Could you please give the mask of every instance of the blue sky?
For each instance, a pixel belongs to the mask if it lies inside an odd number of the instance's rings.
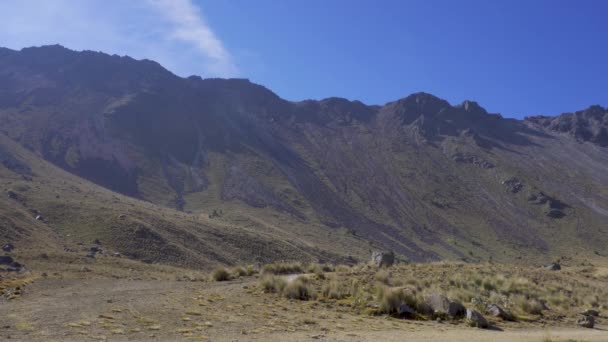
[[[89,49],[156,60],[178,75],[185,76],[196,74],[206,77],[243,77],[264,85],[288,100],[317,99],[333,96],[357,99],[369,104],[382,104],[418,91],[430,92],[455,104],[467,99],[477,101],[488,110],[509,117],[521,117],[532,114],[555,114],[582,109],[593,104],[608,106],[608,1],[596,0],[562,1],[521,0],[499,1],[463,0],[459,1],[283,0],[142,0],[138,1],[64,0],[0,0],[0,45],[17,49],[27,46],[58,43],[74,49]]]

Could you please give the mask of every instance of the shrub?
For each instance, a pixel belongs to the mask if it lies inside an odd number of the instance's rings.
[[[378,299],[380,304],[379,313],[383,313],[391,315],[397,314],[399,312],[399,308],[402,304],[406,304],[414,309],[418,309],[418,301],[416,297],[415,291],[412,289],[395,288],[381,287],[378,291]]]
[[[335,271],[338,273],[350,273],[352,269],[352,268],[346,265],[339,265],[335,267]]]
[[[348,294],[345,290],[341,288],[339,283],[336,279],[331,279],[329,282],[325,283],[322,289],[322,293],[326,298],[335,299],[342,299],[348,296]]]
[[[542,311],[544,308],[543,304],[538,300],[533,298],[528,299],[524,296],[518,295],[513,297],[514,303],[524,312],[530,314],[538,315],[542,314]]]
[[[216,269],[215,269],[212,274],[212,278],[216,281],[226,281],[231,279],[230,274],[225,268],[221,267]]]
[[[389,285],[390,277],[390,273],[384,270],[379,270],[374,276],[375,280],[386,285]]]
[[[302,264],[293,262],[295,263],[276,263],[265,265],[262,270],[262,273],[269,274],[289,274],[302,273],[303,271]]]
[[[313,291],[310,287],[310,285],[307,278],[303,277],[299,277],[287,284],[283,291],[284,296],[290,299],[308,300],[314,297]]]
[[[281,293],[286,286],[287,285],[286,281],[282,277],[272,276],[264,276],[261,280],[261,285],[264,292],[269,293]]]
[[[258,273],[258,269],[257,271],[252,265],[248,265],[246,269],[246,274],[247,276],[251,276]]]
[[[247,273],[245,269],[241,267],[237,267],[234,271],[235,276],[239,277],[243,277],[247,275]]]

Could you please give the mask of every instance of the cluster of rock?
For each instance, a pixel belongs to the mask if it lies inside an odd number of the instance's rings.
[[[432,293],[425,297],[424,301],[418,308],[421,314],[431,317],[456,320],[463,319],[471,326],[483,329],[489,328],[490,324],[481,312],[471,308],[467,308],[459,302],[453,301],[442,295],[437,293]],[[489,315],[507,321],[515,320],[513,315],[496,304],[490,304],[485,308],[485,313]]]
[[[466,163],[474,165],[481,168],[486,169],[494,168],[495,166],[494,164],[478,156],[468,154],[456,153],[456,154],[452,156],[452,160],[459,163]]]
[[[518,193],[523,187],[524,186],[522,182],[517,178],[514,177],[509,179],[502,181],[502,184],[506,186],[510,192],[514,193]]]
[[[587,328],[594,328],[595,324],[595,317],[599,317],[599,311],[598,311],[594,309],[589,309],[582,312],[581,313],[582,317],[577,320],[577,324],[582,327]]]
[[[14,258],[8,254],[14,250],[14,245],[10,243],[6,243],[8,244],[3,245],[2,249],[6,254],[1,256],[0,257],[0,271],[9,272],[20,272],[25,271],[25,266],[20,263],[14,260]]]

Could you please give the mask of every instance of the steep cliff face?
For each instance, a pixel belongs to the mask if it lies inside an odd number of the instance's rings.
[[[454,106],[432,95],[420,92],[380,107],[333,97],[319,101],[286,102],[266,88],[241,79],[178,78],[154,62],[89,52],[75,52],[56,46],[18,50],[0,49],[0,131],[65,170],[117,192],[164,206],[195,213],[209,212],[211,208],[228,208],[233,212],[245,212],[265,227],[269,216],[290,224],[303,234],[312,226],[327,231],[372,243],[374,247],[391,249],[411,260],[517,258],[523,255],[544,255],[603,248],[607,240],[608,200],[608,151],[605,147],[607,111],[599,106],[554,118],[535,117],[520,121],[489,113],[473,100]],[[229,224],[244,224],[235,217]]]

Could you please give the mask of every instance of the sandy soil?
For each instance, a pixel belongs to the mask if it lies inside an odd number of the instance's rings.
[[[500,322],[498,330],[481,330],[461,324],[401,320],[397,319],[354,315],[338,304],[332,307],[321,306],[317,303],[293,301],[261,293],[255,286],[257,282],[254,278],[220,283],[146,280],[74,279],[40,279],[27,286],[21,298],[0,302],[0,341],[86,341],[90,340],[113,341],[288,341],[404,341],[557,341],[608,341],[608,332],[602,325],[595,329],[584,329],[571,326],[543,326],[539,324]]]

